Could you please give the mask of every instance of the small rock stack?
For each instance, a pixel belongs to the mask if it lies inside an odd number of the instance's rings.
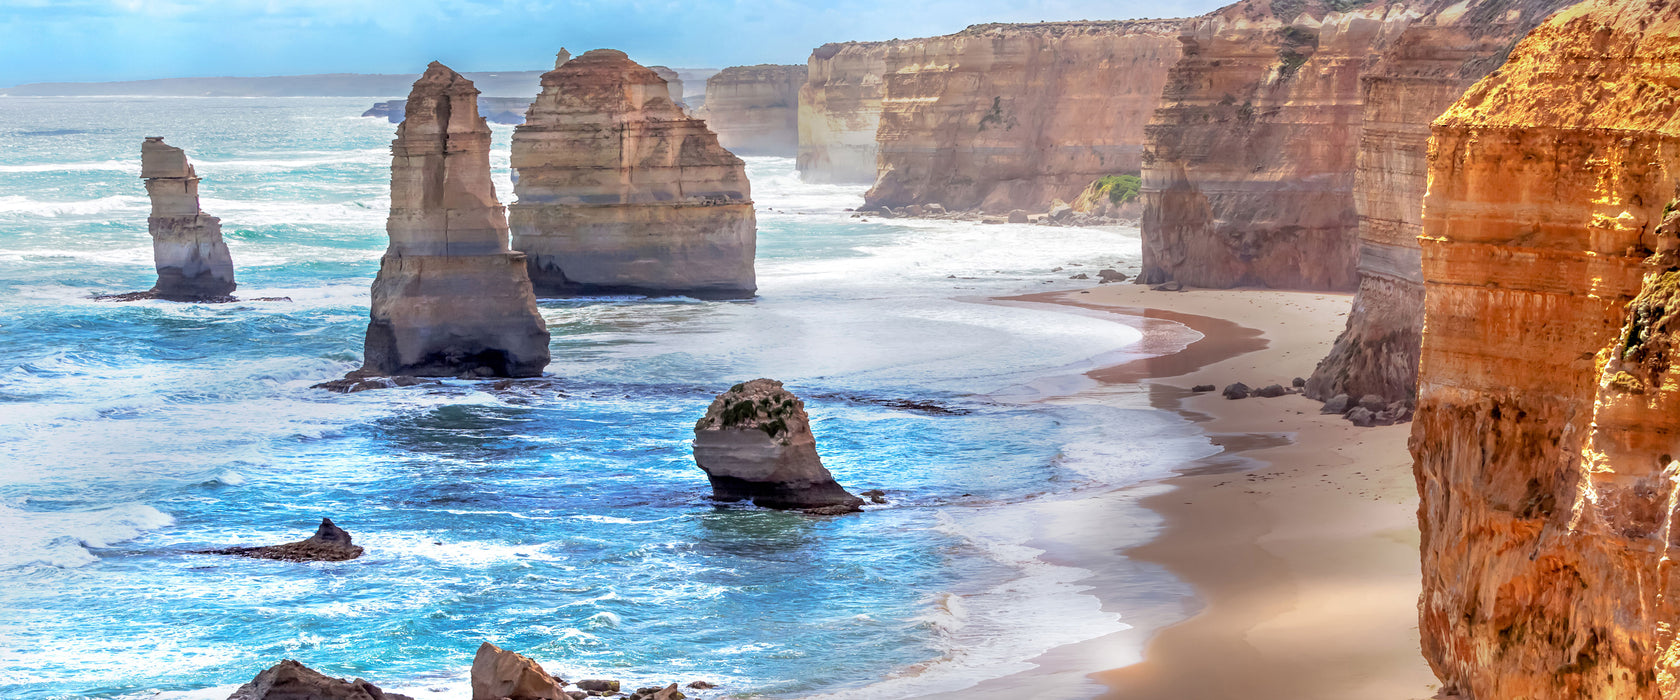
[[[148,222],[158,279],[150,296],[171,301],[224,301],[236,288],[230,253],[221,234],[220,219],[206,214],[199,208],[198,187],[199,179],[182,149],[166,145],[161,137],[147,137],[142,144],[142,173],[152,207]]]
[[[748,500],[764,508],[801,509],[821,514],[835,514],[859,510],[864,501],[843,489],[821,463],[804,405],[777,380],[757,379],[737,385],[717,397],[695,427],[694,454],[697,464],[708,474],[717,500],[728,502]]]

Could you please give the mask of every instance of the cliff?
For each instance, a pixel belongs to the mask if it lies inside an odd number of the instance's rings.
[[[874,184],[876,177],[877,153],[876,138],[882,107],[886,54],[895,42],[859,42],[826,44],[814,50],[808,62],[807,79],[798,94],[798,143],[797,168],[804,181],[816,183],[851,183]]]
[[[543,76],[543,90],[513,137],[511,163],[515,171],[517,202],[509,208],[514,247],[529,255],[530,277],[541,295],[593,293],[685,294],[716,297],[750,297],[755,289],[756,221],[743,161],[724,149],[702,120],[687,117],[670,99],[666,82],[619,51],[601,49],[584,54]]]
[[[1168,70],[1180,57],[1177,36],[1182,20],[1139,20],[1131,21],[977,25],[953,35],[901,42],[887,48],[885,89],[878,133],[879,177],[866,197],[866,207],[941,204],[947,209],[1005,213],[1014,209],[1045,211],[1054,199],[1071,200],[1099,177],[1138,172],[1145,125],[1156,108]]]
[[[383,375],[449,376],[538,376],[549,361],[549,334],[536,306],[523,255],[510,251],[505,211],[496,198],[489,168],[490,130],[477,111],[478,90],[467,79],[435,61],[415,84],[407,101],[408,114],[392,144],[391,210],[386,229],[391,240],[372,288],[371,318],[366,335],[364,367],[352,376]]]
[[[206,214],[199,208],[198,179],[183,150],[163,143],[162,137],[147,137],[142,144],[142,173],[152,208],[148,221],[158,279],[150,294],[157,298],[175,301],[203,301],[227,298],[236,288],[230,253],[221,234],[220,219]]]
[[[1421,14],[1422,0],[1371,2],[1341,13],[1332,9],[1346,4],[1333,0],[1274,3],[1269,0],[1244,0],[1187,23],[1182,34],[1183,57],[1173,66],[1159,108],[1146,130],[1142,188],[1144,252],[1142,283],[1178,282],[1205,287],[1265,286],[1278,288],[1352,290],[1357,285],[1357,221],[1353,193],[1363,116],[1361,80],[1381,53]]]
[[[834,509],[835,513],[859,510],[863,500],[845,491],[821,463],[804,405],[777,380],[757,379],[736,385],[717,397],[696,425],[693,449],[696,463],[708,474],[716,500],[728,502],[748,500],[761,507],[785,509]]]
[[[668,67],[655,65],[647,67],[666,82],[671,101],[686,111],[687,107],[684,101],[685,89],[684,84],[678,72]]]
[[[703,104],[696,114],[716,136],[723,147],[738,155],[795,157],[798,147],[798,93],[807,78],[805,65],[765,65],[727,67],[706,80],[706,96]]]
[[[1423,280],[1417,236],[1422,233],[1422,203],[1428,175],[1427,150],[1430,123],[1477,81],[1502,64],[1516,42],[1553,12],[1575,0],[1480,0],[1466,4],[1455,0],[1438,0],[1424,16],[1410,24],[1363,77],[1360,90],[1364,109],[1352,195],[1357,217],[1359,286],[1346,329],[1306,384],[1305,395],[1324,401],[1340,393],[1355,397],[1378,395],[1389,401],[1414,401],[1423,317]]]
[[[1680,579],[1674,577],[1680,408],[1672,365],[1680,263],[1675,256],[1680,186],[1680,116],[1672,86],[1680,84],[1680,3],[1595,0],[1557,13],[1521,41],[1503,67],[1479,83],[1434,123],[1421,246],[1426,293],[1418,408],[1411,443],[1419,489],[1423,584],[1419,607],[1423,651],[1446,688],[1466,697],[1547,700],[1680,698],[1680,653],[1673,622],[1680,617]]]

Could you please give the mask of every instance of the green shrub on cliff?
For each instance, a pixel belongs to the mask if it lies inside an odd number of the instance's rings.
[[[1097,196],[1106,196],[1111,203],[1117,205],[1135,200],[1139,195],[1141,187],[1141,177],[1137,175],[1123,174],[1105,176],[1095,181],[1092,185]]]

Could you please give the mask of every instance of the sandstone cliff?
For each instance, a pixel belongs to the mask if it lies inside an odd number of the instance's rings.
[[[684,84],[677,71],[668,67],[655,65],[647,67],[666,82],[671,101],[686,111],[688,108],[684,101]]]
[[[1409,26],[1366,74],[1361,85],[1364,113],[1352,195],[1357,214],[1359,287],[1345,331],[1308,381],[1305,395],[1322,400],[1341,394],[1352,396],[1377,395],[1389,401],[1414,401],[1423,310],[1422,272],[1417,237],[1422,231],[1422,203],[1429,169],[1426,157],[1430,123],[1462,95],[1469,86],[1499,66],[1516,42],[1553,12],[1575,0],[1438,0],[1429,12]]]
[[[165,144],[161,137],[147,137],[142,144],[142,173],[152,207],[148,222],[158,279],[149,295],[171,301],[200,301],[227,298],[236,288],[230,253],[221,234],[220,219],[206,214],[199,208],[198,187],[199,178],[182,150]]]
[[[1418,411],[1411,441],[1419,489],[1423,587],[1419,608],[1424,653],[1446,687],[1470,698],[1548,700],[1680,698],[1680,650],[1673,623],[1680,618],[1680,581],[1672,565],[1677,536],[1680,409],[1672,360],[1677,334],[1676,194],[1680,194],[1680,117],[1673,86],[1680,83],[1680,3],[1595,0],[1559,13],[1524,38],[1503,67],[1476,85],[1434,124],[1421,244],[1425,305]]]
[[[798,91],[798,145],[797,168],[804,181],[816,183],[852,183],[873,184],[876,179],[877,152],[876,137],[881,114],[886,55],[889,49],[900,42],[872,42],[830,43],[817,48],[809,59],[806,83]]]
[[[832,509],[836,512],[857,511],[864,501],[844,490],[821,463],[804,405],[777,380],[757,379],[736,385],[717,397],[696,425],[693,449],[696,463],[708,474],[716,500],[728,502],[748,500],[762,507],[786,509]]]
[[[868,207],[939,204],[948,209],[1005,213],[1016,208],[1044,212],[1053,199],[1071,200],[1099,177],[1138,172],[1144,128],[1158,103],[1168,69],[1179,58],[1178,31],[1183,20],[1139,20],[1135,21],[976,25],[953,35],[900,42],[887,48],[885,89],[878,133],[879,177],[865,198]]]
[[[529,255],[530,277],[540,294],[617,293],[674,294],[721,297],[750,297],[755,289],[756,222],[743,162],[721,146],[703,121],[687,117],[670,99],[666,82],[619,51],[602,49],[586,53],[543,76],[543,90],[513,138],[512,157],[518,201],[509,208],[515,248]]]
[[[1173,67],[1158,110],[1147,129],[1143,171],[1144,266],[1139,282],[1158,283],[1173,280],[1204,287],[1265,286],[1281,288],[1351,290],[1357,285],[1357,220],[1352,193],[1363,117],[1361,77],[1429,2],[1416,0],[1365,3],[1343,13],[1332,9],[1348,4],[1332,0],[1275,3],[1268,0],[1244,0],[1186,24],[1182,36],[1183,58]]]
[[[548,330],[536,306],[523,255],[510,251],[505,211],[497,200],[489,169],[490,130],[477,111],[477,90],[470,81],[435,61],[415,84],[407,101],[408,113],[393,142],[391,210],[386,229],[391,240],[372,288],[371,318],[366,335],[365,363],[358,375],[477,376],[537,376],[550,361]]]
[[[807,78],[805,65],[765,65],[727,67],[706,80],[706,99],[696,114],[717,137],[720,144],[736,155],[795,157],[798,147],[798,95]]]

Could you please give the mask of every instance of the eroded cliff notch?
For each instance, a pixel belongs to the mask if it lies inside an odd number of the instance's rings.
[[[717,137],[720,144],[736,155],[759,156],[795,156],[798,148],[799,92],[807,79],[807,67],[803,65],[762,65],[729,67],[707,78],[704,103],[696,114]]]
[[[513,137],[512,158],[518,199],[509,209],[514,247],[528,255],[531,280],[541,296],[598,293],[681,294],[727,298],[750,297],[755,290],[756,221],[743,161],[722,147],[703,121],[689,117],[672,101],[666,81],[617,50],[597,49],[572,59],[542,77],[543,90]]]
[[[220,219],[206,214],[200,208],[198,193],[199,177],[182,149],[165,144],[162,137],[147,137],[142,144],[142,174],[151,204],[148,226],[153,241],[154,263],[159,277],[149,296],[172,301],[210,301],[226,299],[237,288],[231,256],[221,234]]]
[[[478,91],[470,80],[434,61],[413,87],[407,101],[407,113],[392,144],[391,210],[387,225],[390,242],[372,287],[371,318],[366,335],[364,367],[351,376],[379,375],[528,377],[540,375],[550,358],[548,330],[537,309],[523,254],[510,251],[506,214],[495,194],[488,163],[491,133],[477,106]]]

